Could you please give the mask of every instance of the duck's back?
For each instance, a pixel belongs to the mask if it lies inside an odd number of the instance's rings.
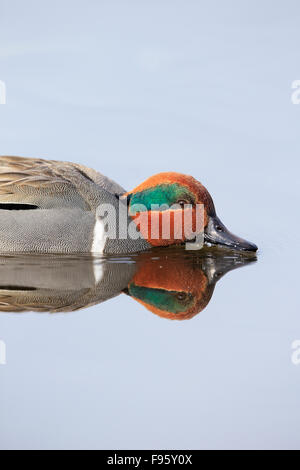
[[[121,186],[96,171],[81,165],[68,162],[63,162],[17,157],[0,157],[0,252],[16,251],[29,252],[90,252],[93,242],[96,208],[102,203],[110,202],[116,204],[116,195],[126,192]]]
[[[98,172],[83,165],[70,162],[64,162],[49,160],[8,156],[0,156],[0,202],[21,202],[25,203],[29,199],[43,197],[44,202],[47,197],[53,197],[56,201],[68,192],[75,193],[80,193],[86,187],[88,183],[92,183],[97,187],[106,191],[112,194],[120,195],[125,193],[125,189],[109,178]]]

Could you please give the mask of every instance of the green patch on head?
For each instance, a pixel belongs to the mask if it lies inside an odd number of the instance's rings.
[[[128,291],[131,296],[162,311],[167,311],[174,314],[182,313],[186,311],[193,306],[194,302],[193,295],[189,293],[178,291],[170,291],[162,289],[145,287],[136,285],[132,283],[129,287]]]
[[[177,183],[172,184],[162,184],[131,195],[129,213],[135,213],[133,206],[136,206],[138,209],[138,212],[147,210],[151,210],[151,205],[157,205],[161,206],[164,205],[171,206],[178,203],[178,202],[183,201],[187,204],[195,204],[195,195],[190,192],[188,188]],[[141,208],[137,207],[140,206]]]

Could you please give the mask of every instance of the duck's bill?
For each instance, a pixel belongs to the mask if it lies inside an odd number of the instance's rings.
[[[209,221],[204,233],[205,241],[214,244],[218,245],[222,245],[232,249],[244,251],[250,251],[255,252],[258,248],[255,244],[239,237],[231,233],[224,225],[217,216],[209,217]]]

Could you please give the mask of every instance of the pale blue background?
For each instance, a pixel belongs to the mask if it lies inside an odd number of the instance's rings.
[[[300,338],[299,286],[299,141],[300,107],[291,103],[291,83],[299,78],[300,6],[297,0],[142,1],[32,1],[0,0],[0,79],[7,83],[7,104],[0,107],[0,153],[77,161],[96,168],[130,189],[152,174],[164,170],[175,170],[191,174],[202,181],[213,195],[219,215],[230,229],[260,245],[259,260],[255,265],[230,273],[217,285],[213,299],[205,311],[191,321],[175,322],[159,319],[125,296],[79,313],[55,316],[33,314],[21,315],[0,314],[0,336],[7,344],[7,366],[0,366],[0,448],[300,448],[300,368],[291,363],[291,342]]]

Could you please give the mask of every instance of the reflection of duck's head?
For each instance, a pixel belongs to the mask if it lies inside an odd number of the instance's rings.
[[[144,238],[153,246],[173,245],[188,240],[195,234],[196,224],[196,206],[202,204],[204,211],[204,235],[206,241],[214,244],[223,245],[239,250],[248,251],[257,251],[256,245],[232,234],[224,225],[217,216],[212,198],[206,188],[198,181],[191,176],[173,172],[155,174],[126,195],[129,199],[129,214],[136,222]],[[162,234],[163,218],[165,216],[168,211],[170,232],[168,236]],[[189,226],[184,220],[183,211],[190,211],[191,219],[193,223]],[[157,217],[153,217],[153,212],[157,212]],[[153,205],[157,204],[157,209],[153,209]],[[146,220],[141,219],[144,213]],[[183,212],[180,217],[179,211]],[[158,207],[165,207],[160,210]]]
[[[243,256],[236,254],[221,254],[214,250],[204,250],[201,254],[193,252],[185,255],[181,252],[176,254],[162,256],[158,258],[149,257],[145,259],[129,284],[125,292],[152,312],[164,318],[182,320],[189,319],[202,311],[208,304],[212,296],[216,282],[229,271],[244,265],[256,258]]]

